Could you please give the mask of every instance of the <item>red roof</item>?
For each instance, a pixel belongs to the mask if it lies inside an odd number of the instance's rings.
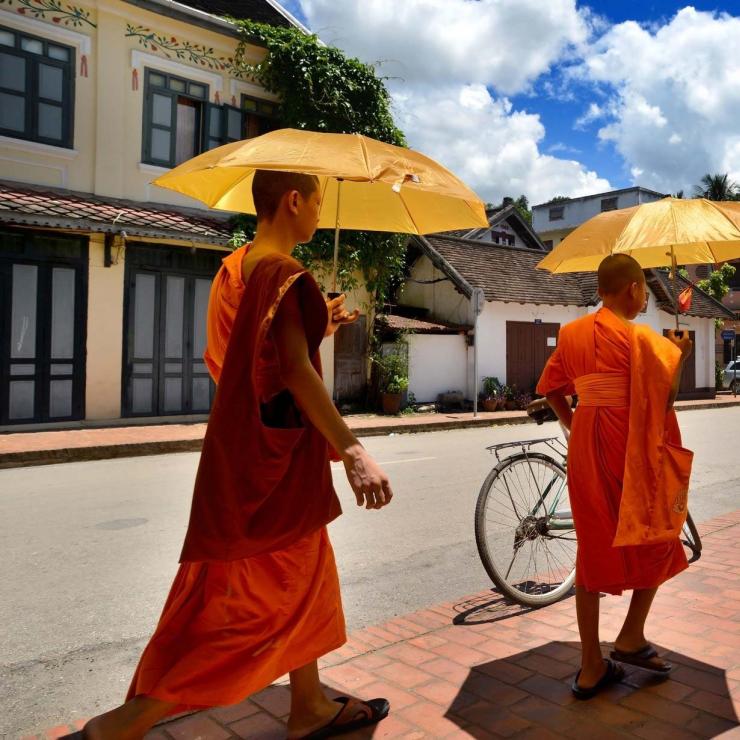
[[[470,327],[451,324],[433,321],[428,321],[396,315],[379,315],[378,320],[385,324],[388,329],[403,331],[409,331],[415,333],[448,334],[463,333],[468,331]]]
[[[223,245],[231,238],[227,216],[218,217],[209,212],[196,209],[154,205],[125,200],[17,183],[9,181],[0,181],[0,222],[12,224],[42,226],[82,231],[119,233],[124,230],[129,235],[179,239],[199,243]]]

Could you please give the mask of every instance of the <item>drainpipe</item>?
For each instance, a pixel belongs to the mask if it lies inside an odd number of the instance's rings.
[[[473,312],[473,322],[474,326],[473,331],[474,367],[474,417],[477,417],[478,413],[479,379],[478,364],[478,349],[479,345],[478,336],[478,316],[482,313],[485,303],[485,298],[484,291],[480,288],[475,287],[472,291],[471,300],[471,305]]]

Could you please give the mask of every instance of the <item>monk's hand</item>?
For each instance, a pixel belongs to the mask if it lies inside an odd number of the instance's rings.
[[[347,311],[344,305],[346,298],[346,294],[341,294],[335,298],[330,299],[326,302],[329,319],[325,333],[325,337],[333,335],[341,325],[354,323],[360,317],[360,313],[357,308],[351,313]]]
[[[690,356],[693,349],[693,343],[690,338],[688,331],[681,331],[680,336],[678,334],[676,330],[669,330],[667,336],[668,339],[681,351],[682,359],[685,360]]]
[[[380,509],[390,503],[393,493],[387,475],[363,447],[358,443],[353,445],[342,453],[342,461],[344,465],[348,481],[356,497],[357,506],[364,506],[368,509]]]

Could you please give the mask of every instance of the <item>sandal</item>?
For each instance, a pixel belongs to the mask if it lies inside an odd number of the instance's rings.
[[[579,670],[574,679],[571,688],[573,695],[577,698],[583,700],[589,699],[595,696],[603,690],[613,684],[620,682],[624,677],[625,673],[623,668],[617,663],[612,660],[604,659],[606,665],[606,669],[604,674],[594,686],[585,688],[578,685],[578,680],[581,674],[581,670]]]
[[[365,701],[355,700],[349,697],[341,696],[333,700],[343,706],[332,720],[326,725],[306,735],[302,736],[301,740],[317,740],[351,732],[366,727],[374,725],[387,717],[390,709],[390,703],[385,699],[381,698]],[[337,723],[353,701],[357,705],[349,721]]]
[[[658,653],[649,642],[644,647],[636,651],[630,652],[626,652],[615,649],[611,651],[610,657],[614,660],[660,674],[669,674],[673,669],[673,665],[665,661],[661,667],[652,662],[652,659],[658,657]]]

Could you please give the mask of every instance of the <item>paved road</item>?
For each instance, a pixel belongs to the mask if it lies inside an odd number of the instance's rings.
[[[87,716],[117,703],[124,694],[140,651],[156,622],[174,573],[186,523],[197,456],[190,453],[0,471],[0,518],[4,548],[0,566],[0,708],[0,737],[45,728],[63,719]],[[557,433],[555,427],[519,426],[370,438],[364,442],[390,474],[397,495],[391,507],[378,513],[355,508],[347,484],[337,475],[337,486],[346,514],[330,528],[341,572],[348,625],[351,630],[386,620],[394,615],[478,591],[490,585],[475,550],[472,523],[477,491],[493,461],[484,448],[486,444]],[[740,408],[681,413],[686,444],[697,452],[690,509],[698,521],[740,508]]]

